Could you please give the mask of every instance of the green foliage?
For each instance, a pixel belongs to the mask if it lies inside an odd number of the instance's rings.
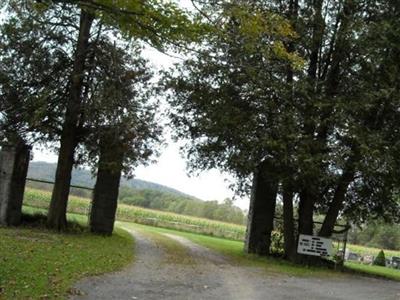
[[[93,66],[89,85],[90,95],[85,101],[83,117],[81,119],[82,129],[86,134],[81,138],[82,144],[76,153],[80,160],[75,163],[92,166],[92,174],[96,174],[101,147],[107,147],[111,144],[118,145],[114,151],[111,155],[116,157],[123,156],[123,174],[128,177],[133,175],[133,170],[140,164],[145,164],[154,156],[158,154],[157,148],[161,143],[162,128],[158,125],[161,121],[156,118],[157,110],[157,103],[150,104],[152,73],[149,68],[148,61],[141,57],[143,49],[134,42],[124,44],[121,40],[118,45],[107,35],[107,30],[102,30],[99,34],[97,39],[92,47],[92,62]],[[107,168],[112,169],[120,169],[109,162]],[[113,157],[107,159],[112,161]]]
[[[87,4],[83,2],[75,0],[79,4],[90,9],[94,9],[100,19],[104,22],[111,25],[120,30],[122,34],[133,39],[138,39],[143,41],[158,49],[163,50],[169,47],[175,47],[184,46],[192,42],[197,40],[207,31],[207,27],[197,18],[181,8],[173,1],[145,1],[135,0],[131,1],[119,0],[100,0]]]
[[[80,8],[87,10],[95,14],[97,19],[103,23],[116,29],[126,38],[140,40],[158,49],[163,50],[170,47],[184,46],[199,39],[209,28],[203,24],[200,19],[189,12],[182,9],[177,5],[175,1],[144,1],[134,0],[130,1],[120,0],[103,0],[91,1],[69,0],[54,0],[40,1],[30,0],[26,1],[18,0],[6,0],[2,2],[2,7],[16,7],[25,5],[34,10],[39,14],[45,14],[52,10],[73,10],[77,11]]]
[[[268,153],[268,149],[277,150],[282,147],[277,140],[281,134],[273,134],[279,118],[277,111],[282,111],[274,90],[280,91],[286,86],[282,79],[288,67],[298,63],[298,56],[282,47],[283,42],[294,39],[296,35],[287,21],[266,8],[261,4],[251,4],[244,1],[230,1],[223,3],[210,4],[209,11],[216,20],[215,29],[207,38],[207,45],[176,68],[176,72],[166,76],[165,84],[172,92],[169,99],[172,108],[170,116],[176,133],[176,137],[190,140],[185,148],[192,169],[204,169],[217,167],[233,173],[241,180],[247,180],[254,168]],[[289,128],[289,124],[285,124],[285,128]]]
[[[312,219],[313,212],[330,213],[325,230],[332,225],[340,213],[355,221],[363,222],[371,215],[398,221],[400,208],[398,200],[400,136],[396,129],[400,121],[399,108],[399,77],[400,71],[398,58],[399,16],[399,5],[393,2],[364,0],[360,1],[345,0],[339,5],[331,1],[291,1],[285,6],[279,1],[256,2],[234,1],[223,4],[212,2],[216,18],[223,16],[217,30],[207,37],[207,44],[178,67],[172,75],[167,76],[166,84],[172,91],[169,100],[172,107],[171,117],[177,137],[189,140],[185,149],[193,170],[201,170],[215,167],[234,173],[245,188],[256,167],[267,158],[271,161],[270,171],[281,183],[290,182],[301,206],[306,208],[298,218]],[[271,14],[280,16],[271,19],[272,25],[267,21],[260,22],[261,16],[271,16]],[[277,27],[292,29],[295,33],[285,30],[273,30]],[[290,56],[303,55],[298,61]]]
[[[370,221],[360,227],[362,228],[354,227],[349,233],[349,241],[356,244],[379,248],[395,250],[400,250],[400,224],[389,224],[382,221],[376,220],[378,221]]]
[[[120,269],[131,261],[133,257],[132,247],[133,243],[132,237],[124,231],[117,229],[115,234],[111,237],[107,238],[93,235],[87,232],[61,234],[49,231],[42,227],[34,228],[24,226],[20,228],[0,228],[0,251],[1,255],[0,268],[0,299],[64,299],[72,286],[76,281],[84,277],[110,272]]]
[[[270,251],[275,255],[283,255],[284,253],[284,237],[282,231],[278,231],[276,230],[272,232],[271,237],[271,242]]]
[[[68,73],[71,68],[71,53],[70,49],[74,40],[66,37],[64,28],[49,26],[42,23],[39,15],[34,11],[26,9],[24,5],[20,6],[16,5],[13,9],[6,12],[4,19],[0,26],[0,47],[1,51],[0,58],[0,139],[6,138],[10,141],[10,135],[15,134],[29,142],[46,141],[52,141],[57,134],[62,116],[66,99],[65,91],[68,85]],[[66,23],[76,21],[74,13],[70,11],[65,11],[62,16]],[[47,15],[48,19],[53,16]]]
[[[373,265],[380,266],[386,266],[386,262],[385,255],[383,250],[381,250],[378,254],[374,261],[373,260]]]

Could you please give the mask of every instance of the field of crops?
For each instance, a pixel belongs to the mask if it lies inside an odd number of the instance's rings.
[[[141,224],[154,226],[185,231],[209,235],[235,240],[244,240],[245,226],[227,223],[205,219],[154,210],[120,204],[119,203],[117,213],[117,220],[124,221],[133,222]],[[48,209],[51,197],[51,193],[49,192],[30,188],[26,188],[25,194],[24,205],[37,208]],[[71,196],[69,200],[68,208],[68,212],[77,214],[88,215],[90,207],[90,199]]]

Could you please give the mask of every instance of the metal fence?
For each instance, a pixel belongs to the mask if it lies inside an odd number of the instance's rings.
[[[70,197],[73,196],[79,197],[88,201],[89,202],[87,208],[86,212],[84,213],[88,218],[89,223],[90,212],[92,205],[92,198],[93,188],[84,186],[76,185],[70,185]],[[50,192],[53,190],[54,182],[40,179],[31,178],[27,178],[26,181],[30,183],[26,185],[27,188],[31,188]],[[24,201],[24,205],[29,207],[43,209],[43,205],[36,205],[33,203],[25,203]]]

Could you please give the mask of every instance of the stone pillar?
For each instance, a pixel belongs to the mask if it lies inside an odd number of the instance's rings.
[[[17,146],[3,145],[0,154],[0,225],[15,226],[20,224],[21,220],[22,208],[26,179],[30,157],[30,147],[22,144]]]
[[[100,147],[100,154],[98,170],[96,182],[93,193],[93,197],[90,218],[90,228],[92,232],[107,235],[112,235],[113,230],[118,201],[119,186],[122,170],[123,156],[122,147],[117,143],[113,143],[106,139],[102,139]]]

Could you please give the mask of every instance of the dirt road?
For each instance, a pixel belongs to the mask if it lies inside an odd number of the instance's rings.
[[[316,299],[377,299],[381,300],[386,299],[400,300],[400,284],[395,282],[369,278],[350,276],[336,276],[332,278],[301,278],[282,275],[271,275],[259,268],[238,266],[222,256],[179,236],[166,234],[162,237],[178,243],[185,248],[186,253],[180,253],[172,262],[167,251],[161,245],[150,236],[142,232],[130,230],[136,239],[135,262],[123,271],[102,276],[89,278],[78,283],[75,288],[83,293],[79,296],[71,296],[71,299],[115,299],[122,300],[143,299],[156,300],[169,299],[204,299],[217,300],[232,299],[236,300],[264,299],[305,299],[309,300]]]

